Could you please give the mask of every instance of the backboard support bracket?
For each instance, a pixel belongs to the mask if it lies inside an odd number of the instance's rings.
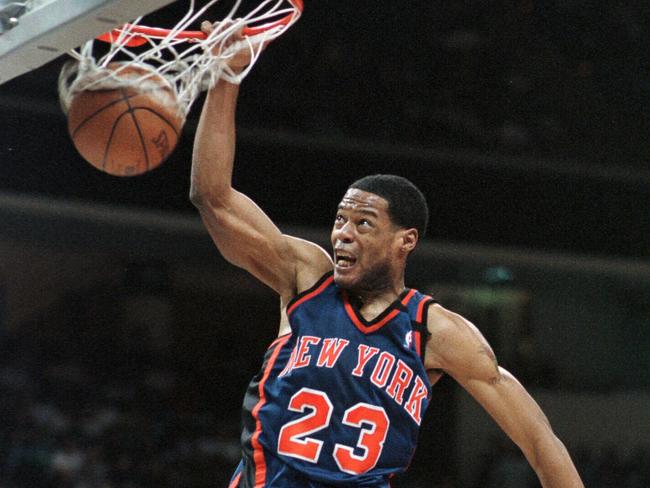
[[[26,13],[17,19],[16,25],[0,34],[0,85],[27,72],[38,68],[61,55],[91,39],[115,27],[170,4],[175,0],[60,0],[46,3]]]

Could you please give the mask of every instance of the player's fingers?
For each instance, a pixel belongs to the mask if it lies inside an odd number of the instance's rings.
[[[233,36],[236,41],[239,41],[244,39],[244,29],[243,27],[239,29],[236,32]]]
[[[212,23],[206,20],[202,22],[200,27],[202,32],[207,35],[209,35],[213,31],[214,27]]]
[[[243,40],[245,37],[243,33],[243,28],[240,28],[229,37],[228,37],[224,43],[224,47],[229,47]]]

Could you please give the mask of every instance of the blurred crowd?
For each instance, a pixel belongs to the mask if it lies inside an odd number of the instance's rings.
[[[194,321],[192,312],[180,313],[176,306],[179,301],[195,307],[196,301],[171,293],[165,267],[156,263],[127,265],[122,276],[72,293],[14,330],[3,330],[0,339],[0,488],[192,488],[225,486],[240,458],[238,414],[240,399],[230,394],[247,378],[229,374],[228,363],[218,369],[206,367],[204,351],[196,342],[201,341],[209,351],[214,364],[230,359],[226,351],[217,356],[214,339],[204,339],[184,321]],[[173,331],[174,325],[187,328],[184,336]]]
[[[573,459],[586,487],[593,488],[642,488],[650,486],[650,451],[640,448],[628,454],[624,454],[614,446],[598,449],[576,448],[570,448]],[[522,453],[510,441],[495,440],[493,449],[484,460],[478,479],[474,484],[474,488],[538,488],[540,485]]]
[[[96,488],[193,487],[224,486],[239,457],[237,426],[220,419],[212,406],[192,401],[191,380],[170,369],[154,368],[142,362],[130,360],[128,369],[114,369],[114,364],[101,364],[67,360],[63,362],[40,358],[29,343],[10,343],[13,353],[4,348],[0,373],[0,488]]]
[[[626,2],[537,0],[418,2],[390,2],[379,4],[365,0],[338,5],[335,14],[327,4],[307,5],[306,27],[288,35],[291,47],[266,55],[280,58],[261,63],[254,75],[261,81],[247,85],[247,96],[242,105],[248,109],[251,118],[276,127],[291,127],[324,135],[339,134],[396,143],[415,144],[437,148],[448,147],[548,156],[558,155],[636,164],[647,163],[647,134],[650,129],[650,66],[646,52],[650,41],[650,4],[639,0]]]

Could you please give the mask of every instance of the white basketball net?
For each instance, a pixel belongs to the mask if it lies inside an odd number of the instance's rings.
[[[142,17],[113,31],[112,44],[100,43],[108,52],[101,55],[96,54],[96,40],[89,41],[70,54],[75,60],[65,65],[59,78],[59,92],[62,109],[66,112],[76,92],[83,90],[108,89],[138,85],[157,73],[167,80],[176,93],[180,114],[184,119],[200,92],[212,86],[220,79],[239,84],[252,69],[266,43],[282,35],[299,17],[302,10],[302,0],[262,0],[256,8],[244,16],[236,17],[242,0],[237,0],[227,16],[218,22],[208,37],[201,39],[178,39],[180,35],[205,19],[206,11],[221,0],[210,0],[198,9],[195,1],[191,0],[187,13],[170,31],[144,33],[140,32]],[[235,73],[228,66],[228,61],[238,52],[245,48],[250,51],[251,63],[240,73]],[[136,77],[131,76],[119,77],[120,72],[132,64],[143,65],[150,69],[151,73]],[[243,40],[232,43],[233,36],[243,28],[255,28],[255,34],[245,36]],[[135,37],[145,43],[137,48],[125,45]],[[108,64],[122,62],[119,69],[107,69]],[[276,21],[288,17],[288,22],[281,23]]]

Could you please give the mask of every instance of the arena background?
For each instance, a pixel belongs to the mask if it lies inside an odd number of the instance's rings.
[[[430,232],[407,271],[408,284],[428,292],[474,321],[492,343],[502,364],[516,374],[540,402],[573,455],[587,487],[642,487],[650,485],[650,120],[650,7],[645,1],[547,0],[415,2],[356,2],[308,2],[302,20],[267,50],[243,85],[238,114],[239,132],[235,184],[259,203],[285,231],[326,244],[335,206],[350,181],[369,173],[392,172],[412,178],[426,193],[433,213]],[[100,173],[82,160],[72,147],[57,99],[56,80],[64,58],[0,86],[0,413],[0,487],[224,487],[236,460],[240,402],[244,391],[276,329],[279,305],[273,293],[220,259],[188,200],[192,139],[202,99],[193,109],[176,152],[161,168],[141,177],[122,179]],[[437,387],[411,470],[394,484],[405,487],[538,487],[522,457],[458,386],[445,378]],[[179,16],[180,2],[154,15],[161,23]]]

